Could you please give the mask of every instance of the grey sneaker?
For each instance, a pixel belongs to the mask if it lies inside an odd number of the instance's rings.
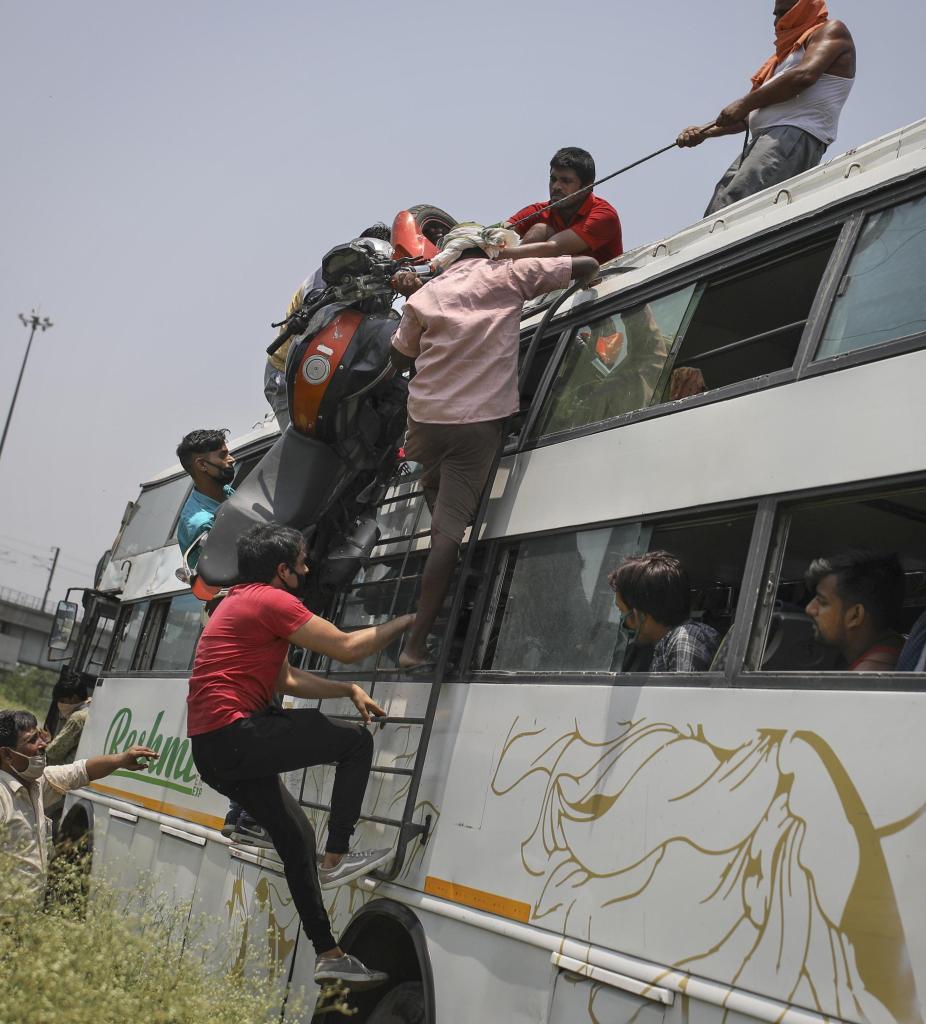
[[[266,829],[253,819],[241,816],[231,836],[234,843],[261,848],[268,848],[273,849],[274,845]]]
[[[314,979],[317,984],[329,981],[339,981],[354,989],[364,989],[379,986],[388,981],[388,973],[369,969],[356,957],[346,954],[335,958],[316,958]]]
[[[376,849],[378,850],[350,852],[346,853],[335,867],[329,868],[319,867],[318,871],[320,887],[324,890],[336,887],[368,874],[392,857],[392,849]]]

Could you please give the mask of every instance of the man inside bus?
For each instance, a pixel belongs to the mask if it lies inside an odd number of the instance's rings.
[[[258,524],[241,536],[236,544],[240,579],[209,619],[198,641],[189,687],[187,722],[193,760],[204,782],[241,805],[267,830],[279,855],[296,909],[316,952],[315,981],[341,981],[358,988],[382,983],[387,977],[345,954],[333,937],[321,890],[340,885],[369,873],[392,856],[390,849],[348,853],[348,844],[359,817],[372,762],[373,739],[362,723],[330,719],[315,708],[283,709],[272,702],[277,692],[305,699],[349,698],[364,721],[386,714],[358,684],[323,678],[292,667],[287,658],[290,643],[343,663],[358,662],[390,645],[414,622],[408,614],[376,626],[345,633],[307,609],[298,596],[308,573],[304,538],[298,531],[273,524]],[[325,852],[317,867],[315,834],[298,801],[287,790],[279,774],[322,764],[336,764]]]
[[[157,759],[158,752],[143,746],[133,746],[122,753],[93,757],[55,766],[46,766],[46,750],[49,744],[49,734],[38,727],[37,719],[27,710],[0,709],[0,832],[4,851],[10,854],[28,889],[41,892],[48,872],[45,803],[53,796],[66,793],[108,776],[117,770],[137,771],[147,765],[138,758]]]
[[[571,278],[588,282],[598,274],[598,264],[592,257],[562,255],[546,259],[520,258],[519,236],[509,230],[462,223],[443,236],[440,253],[431,263],[442,274],[409,296],[392,343],[392,362],[400,371],[414,365],[416,372],[409,385],[406,455],[423,466],[422,485],[431,514],[431,546],[423,571],[417,616],[398,663],[405,670],[423,669],[433,664],[424,646],[446,595],[466,528],[472,522],[502,438],[504,421],[519,407],[517,383],[520,317],[524,300],[567,286]]]
[[[664,551],[651,551],[639,556],[628,556],[609,575],[608,581],[615,593],[615,603],[621,615],[621,628],[636,642],[644,646],[652,645],[654,651],[648,672],[698,672],[708,670],[721,639],[715,628],[690,618],[691,589],[688,573],[678,559]]]
[[[557,151],[551,159],[549,186],[550,203],[565,200],[551,210],[547,202],[533,203],[509,217],[505,225],[518,233],[525,245],[532,244],[525,256],[544,257],[588,254],[601,264],[623,254],[621,223],[617,212],[611,204],[595,195],[590,188],[596,177],[595,160],[587,151],[574,147],[566,147]]]
[[[288,391],[285,378],[286,362],[289,351],[295,338],[291,338],[285,342],[272,354],[267,356],[264,377],[264,394],[274,413],[281,431],[285,431],[290,422],[288,403]],[[314,291],[322,290],[325,286],[321,266],[301,283],[292,297],[286,315],[286,319],[300,309],[307,295]],[[378,222],[363,230],[358,237],[379,239],[387,242],[391,240],[391,230],[384,222]]]
[[[905,641],[899,629],[905,593],[905,582],[903,568],[896,554],[883,554],[859,548],[828,558],[817,558],[811,563],[805,578],[808,589],[814,595],[805,610],[813,621],[815,639],[827,646],[839,650],[848,672],[872,672],[893,670]]]
[[[678,137],[677,144],[684,148],[696,147],[708,139],[745,132],[752,133],[752,139],[721,179],[706,210],[705,216],[817,166],[837,134],[839,116],[853,85],[856,72],[856,49],[851,35],[844,22],[830,20],[825,0],[774,0],[776,52],[753,75],[751,92],[727,105],[711,124],[686,128]]]

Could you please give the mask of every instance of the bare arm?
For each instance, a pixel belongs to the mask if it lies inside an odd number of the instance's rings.
[[[713,124],[690,127],[680,134],[677,141],[679,146],[685,148],[696,146],[707,139],[745,131],[749,115],[752,111],[789,100],[817,82],[822,75],[829,72],[845,73],[848,78],[855,73],[855,46],[848,28],[839,20],[822,26],[806,44],[804,58],[798,66],[772,79],[724,108]]]
[[[566,229],[555,234],[545,241],[528,241],[520,246],[503,249],[498,257],[515,259],[529,257],[538,257],[542,258],[566,255],[577,255],[589,252],[589,246],[580,236],[570,229]]]
[[[87,759],[86,765],[89,781],[95,781],[105,777],[119,769],[135,771],[145,768],[145,764],[139,762],[138,758],[142,757],[151,760],[155,760],[160,756],[157,752],[147,747],[141,746],[132,746],[121,754],[103,755],[95,756]]]
[[[284,662],[278,682],[278,690],[289,695],[306,699],[350,698],[365,721],[369,721],[371,715],[384,716],[386,713],[358,684],[325,679],[314,674],[297,669]]]
[[[286,638],[289,642],[344,663],[357,662],[385,648],[404,632],[410,628],[414,621],[414,615],[403,615],[386,623],[350,632],[344,632],[320,616],[315,616]]]
[[[725,107],[716,120],[718,126],[725,127],[735,122],[745,121],[751,111],[790,100],[817,82],[822,75],[830,71],[837,65],[854,65],[854,44],[850,33],[844,23],[836,21],[822,26],[807,43],[804,57],[798,66],[778,75],[747,95]]]
[[[515,247],[503,249],[499,255],[499,259],[506,258],[514,260],[526,258],[548,258],[552,256],[567,255],[566,253],[548,251],[548,247],[554,245],[555,238],[560,236],[555,236],[547,242],[532,243]],[[599,264],[593,257],[585,255],[573,255],[571,261],[571,279],[583,283],[588,283],[596,277],[600,268]],[[575,234],[572,232],[563,232],[559,234]]]

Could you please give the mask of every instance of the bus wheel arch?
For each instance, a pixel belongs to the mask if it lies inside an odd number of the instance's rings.
[[[340,944],[345,951],[357,956],[370,967],[387,971],[391,978],[386,986],[352,994],[349,1003],[359,1011],[352,1019],[359,1024],[366,1021],[393,1024],[434,1024],[436,1017],[433,977],[424,929],[415,912],[398,902],[387,898],[373,900],[363,906],[352,919],[341,937]]]

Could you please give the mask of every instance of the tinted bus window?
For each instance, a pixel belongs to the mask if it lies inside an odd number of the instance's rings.
[[[181,506],[191,487],[190,479],[185,475],[143,490],[130,519],[122,534],[117,548],[112,555],[113,559],[123,558],[161,547],[167,543]]]
[[[614,314],[576,328],[538,420],[537,432],[540,436],[601,421],[649,406],[695,289],[694,285],[640,307]]]
[[[842,281],[817,354],[820,359],[843,354],[926,331],[926,290],[922,287],[926,268],[926,196],[874,214],[868,218],[860,235],[846,274]]]
[[[172,598],[167,609],[156,647],[151,667],[152,671],[185,671],[190,667],[202,623],[202,603],[191,594],[183,594]]]
[[[124,609],[116,628],[115,643],[110,668],[111,672],[125,672],[131,669],[135,652],[149,605],[149,602],[141,602]]]
[[[663,549],[678,558],[688,571],[692,587],[692,618],[707,623],[723,635],[732,623],[752,531],[752,511],[673,523],[635,524],[523,540],[503,550],[496,576],[495,591],[483,635],[477,665],[485,670],[538,672],[549,671],[600,672],[647,671],[653,650],[627,649],[627,635],[619,626],[619,615],[607,577],[623,557]]]
[[[768,671],[798,671],[856,670],[857,653],[851,629],[846,626],[839,608],[830,609],[827,619],[820,619],[817,609],[808,609],[817,589],[807,583],[805,578],[813,560],[870,552],[877,558],[897,556],[904,574],[903,603],[893,620],[879,627],[871,645],[883,647],[883,671],[891,671],[904,636],[918,633],[917,622],[926,610],[926,488],[876,492],[862,497],[831,497],[803,503],[782,510],[777,530],[785,545],[779,566],[769,569],[770,586],[766,590],[750,649],[749,666]],[[859,570],[860,584],[864,589],[872,586],[864,577],[865,570]],[[845,590],[845,607],[855,602]]]

